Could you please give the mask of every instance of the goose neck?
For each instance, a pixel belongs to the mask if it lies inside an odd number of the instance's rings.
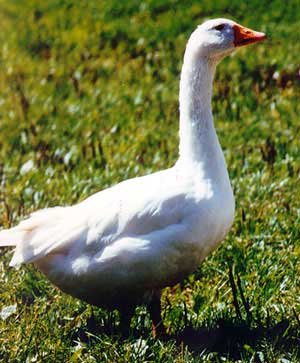
[[[208,58],[199,56],[190,53],[188,47],[185,56],[181,74],[179,99],[180,105],[180,143],[179,147],[180,159],[184,160],[203,161],[208,153],[211,157],[211,152],[216,146],[218,142],[214,126],[211,106],[212,90],[212,86],[216,64]]]

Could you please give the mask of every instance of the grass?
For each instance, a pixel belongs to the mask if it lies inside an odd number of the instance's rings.
[[[163,297],[164,322],[169,332],[169,340],[152,339],[149,318],[143,307],[138,309],[133,322],[134,334],[128,339],[120,338],[117,314],[95,309],[60,292],[30,265],[14,271],[7,266],[12,254],[10,249],[1,250],[0,275],[1,308],[15,305],[15,312],[0,321],[0,359],[4,362],[268,362],[288,363],[300,361],[300,248],[299,149],[300,115],[299,90],[299,1],[282,2],[222,0],[217,2],[184,0],[102,1],[77,2],[68,0],[42,2],[37,0],[1,1],[0,66],[0,224],[7,228],[34,210],[48,206],[71,204],[124,179],[152,172],[172,165],[177,158],[178,130],[178,82],[185,43],[192,30],[205,19],[218,16],[229,17],[270,35],[267,42],[244,49],[220,64],[215,82],[213,103],[216,126],[229,168],[237,206],[234,226],[223,244],[182,284],[166,290]]]

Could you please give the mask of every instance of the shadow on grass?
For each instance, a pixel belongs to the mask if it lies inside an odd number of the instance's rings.
[[[299,326],[292,325],[295,323],[288,320],[283,320],[275,325],[265,326],[260,325],[253,327],[245,321],[238,321],[231,318],[221,319],[213,326],[209,328],[205,327],[194,328],[188,327],[177,335],[165,335],[158,338],[162,341],[166,342],[175,340],[179,348],[182,344],[188,346],[193,355],[197,356],[203,352],[208,353],[213,352],[233,360],[242,358],[247,353],[254,354],[264,350],[264,347],[272,347],[273,352],[279,354],[290,354],[300,359],[300,331]],[[132,331],[129,336],[121,336],[119,327],[115,325],[105,326],[99,324],[93,316],[87,320],[87,324],[72,332],[72,339],[88,342],[90,338],[90,333],[94,336],[98,336],[102,334],[112,336],[125,341],[135,339],[142,337],[145,339],[149,338],[149,330],[145,329]]]
[[[234,359],[240,358],[246,350],[254,351],[258,348],[267,344],[272,346],[275,352],[292,353],[300,358],[300,329],[293,326],[290,321],[284,320],[273,326],[265,327],[261,326],[254,328],[245,322],[240,323],[227,320],[220,320],[215,326],[210,328],[201,328],[195,329],[191,328],[187,328],[176,337],[177,344],[184,344],[188,346],[190,350],[196,353],[204,352],[216,352],[225,355],[229,358]]]
[[[252,314],[249,302],[244,294],[240,277],[233,269],[231,264],[229,264],[229,281],[231,286],[233,297],[233,303],[236,313],[236,317],[229,316],[219,319],[212,326],[195,328],[189,327],[187,321],[184,330],[175,335],[164,334],[158,338],[163,342],[176,341],[178,347],[183,345],[188,346],[190,351],[197,355],[204,353],[216,353],[231,359],[240,359],[249,354],[254,357],[259,352],[275,353],[283,356],[287,354],[300,359],[300,321],[298,316],[294,310],[295,319],[289,320],[285,319],[273,325],[268,318],[266,322],[262,323],[258,317],[254,318]],[[102,324],[99,324],[99,320],[92,314],[84,326],[77,329],[72,338],[76,337],[82,340],[88,341],[90,334],[98,335],[101,334],[112,335],[123,340],[141,338],[148,339],[150,332],[145,323],[146,314],[140,314],[140,320],[137,325],[138,329],[130,332],[125,336],[120,336],[120,327],[116,322],[115,315],[111,312],[106,319],[102,319]],[[261,362],[260,358],[256,361]]]

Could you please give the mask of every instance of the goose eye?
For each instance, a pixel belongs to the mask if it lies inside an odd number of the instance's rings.
[[[220,25],[214,27],[214,29],[218,30],[219,31],[223,30],[225,26],[224,24],[220,24]]]

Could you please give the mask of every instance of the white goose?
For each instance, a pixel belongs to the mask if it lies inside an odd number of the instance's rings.
[[[153,297],[150,312],[155,325],[160,322],[158,294],[152,292],[180,281],[196,269],[206,256],[218,246],[230,228],[234,215],[234,198],[223,154],[214,127],[211,107],[212,83],[217,63],[237,47],[265,39],[264,33],[253,31],[226,19],[214,19],[204,23],[193,32],[187,44],[180,82],[180,134],[179,159],[172,168],[141,177],[127,180],[106,190],[99,192],[80,203],[69,207],[56,207],[38,211],[15,227],[0,232],[0,246],[16,246],[10,265],[15,266],[31,262],[48,277],[50,281],[66,293],[95,305],[110,308],[116,308],[124,312],[123,323],[128,323],[134,307],[149,295]]]

